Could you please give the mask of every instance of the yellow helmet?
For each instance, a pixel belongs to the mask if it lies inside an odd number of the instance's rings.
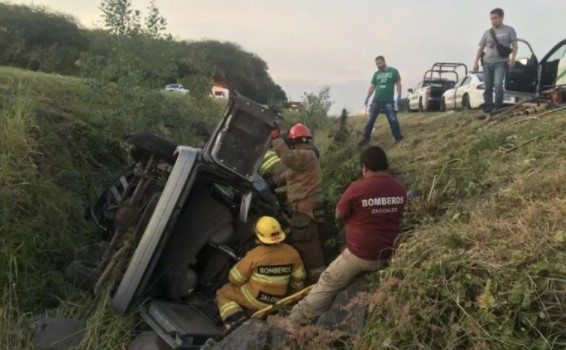
[[[283,241],[286,237],[285,233],[282,229],[280,224],[275,218],[268,216],[262,216],[256,223],[254,229],[256,235],[259,241],[265,244],[275,244]]]

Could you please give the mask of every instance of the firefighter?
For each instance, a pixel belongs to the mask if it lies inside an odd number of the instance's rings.
[[[268,150],[264,156],[263,161],[259,169],[259,173],[264,179],[270,183],[276,184],[279,178],[287,169],[281,160],[273,150]]]
[[[254,228],[258,246],[251,250],[229,272],[229,282],[217,291],[217,298],[220,314],[227,333],[247,319],[246,311],[252,312],[270,306],[283,298],[290,292],[296,292],[303,288],[306,275],[303,263],[297,251],[288,244],[282,243],[286,236],[279,223],[274,217],[263,216],[255,223]]]
[[[305,125],[298,123],[288,130],[287,138],[291,146],[289,147],[281,137],[279,129],[274,129],[271,134],[273,147],[288,170],[277,179],[277,185],[287,184],[287,207],[292,216],[290,222],[292,244],[300,253],[307,271],[309,282],[315,283],[325,268],[324,258],[321,243],[321,227],[324,214],[324,206],[321,185],[322,180],[320,165],[312,144],[312,136],[309,129]]]

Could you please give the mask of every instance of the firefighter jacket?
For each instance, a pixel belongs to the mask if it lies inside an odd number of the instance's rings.
[[[229,280],[232,284],[240,287],[240,291],[246,300],[258,309],[264,308],[267,304],[272,304],[284,298],[289,291],[297,291],[303,288],[306,274],[303,264],[298,252],[288,244],[282,243],[272,245],[261,245],[248,252],[243,259],[238,262],[230,271],[229,276]]]
[[[322,178],[320,165],[315,153],[312,145],[308,144],[301,144],[291,150],[281,138],[273,139],[273,147],[283,163],[288,169],[278,180],[277,185],[287,184],[287,197],[289,209],[293,212],[302,212],[314,218],[313,212],[323,205],[323,198],[321,186]]]
[[[277,184],[279,178],[287,169],[281,160],[274,151],[269,150],[264,156],[263,161],[259,170],[259,174],[265,179],[272,182]]]

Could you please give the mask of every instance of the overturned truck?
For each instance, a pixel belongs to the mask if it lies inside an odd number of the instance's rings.
[[[257,171],[270,142],[270,132],[276,125],[278,117],[277,113],[234,92],[221,120],[204,148],[200,149],[176,145],[149,133],[143,132],[132,135],[128,140],[132,147],[131,154],[134,162],[100,197],[91,212],[105,239],[106,250],[98,262],[93,264],[75,260],[67,269],[67,277],[80,287],[99,293],[104,284],[115,271],[121,256],[131,256],[111,301],[112,308],[121,314],[139,310],[143,318],[171,348],[178,349],[201,347],[208,338],[220,338],[223,334],[215,300],[215,291],[225,283],[230,269],[256,243],[251,229],[252,222],[261,215],[280,217],[281,211],[277,199]]]

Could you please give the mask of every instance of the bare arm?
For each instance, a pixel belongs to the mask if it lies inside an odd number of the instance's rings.
[[[401,97],[402,95],[402,83],[400,79],[396,84],[397,92],[398,97]]]
[[[366,97],[366,101],[368,101],[371,97],[373,94],[375,90],[375,85],[372,84],[368,89],[367,95]]]
[[[480,45],[478,48],[474,62],[474,66],[475,65],[479,64],[480,59],[485,50],[485,45]]]

